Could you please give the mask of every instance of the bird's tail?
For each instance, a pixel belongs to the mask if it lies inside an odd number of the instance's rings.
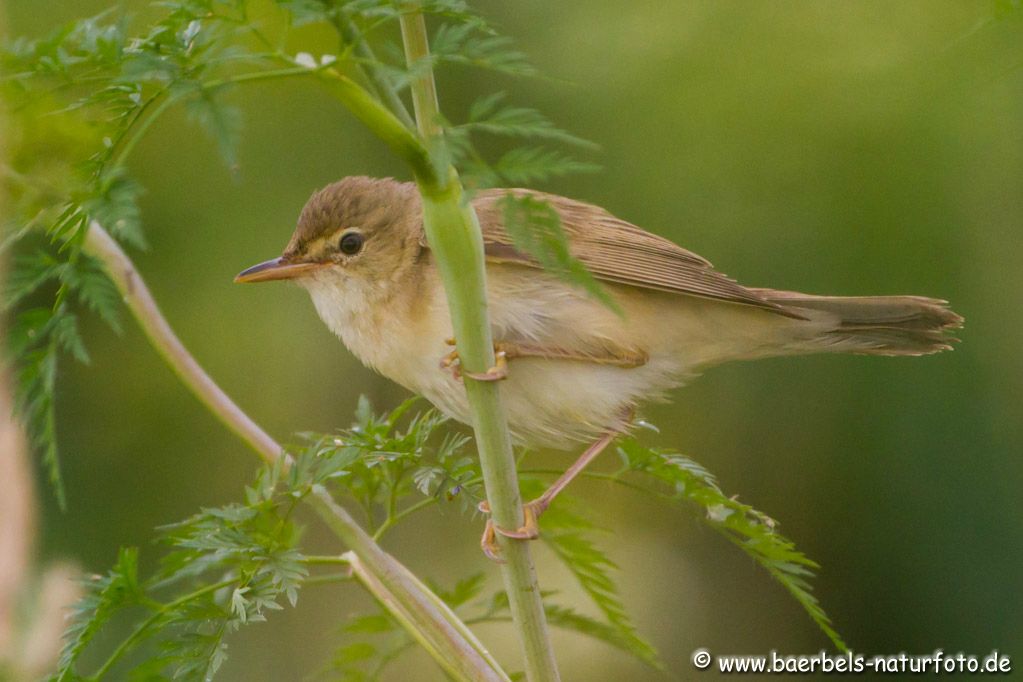
[[[951,343],[959,340],[949,334],[950,330],[962,327],[963,318],[951,310],[946,301],[924,297],[912,296],[833,297],[767,289],[756,289],[759,295],[811,321],[822,323],[810,337],[798,339],[788,350],[799,353],[812,352],[834,352],[879,355],[924,355],[952,349]]]

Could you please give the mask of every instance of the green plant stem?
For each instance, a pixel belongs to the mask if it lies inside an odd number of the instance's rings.
[[[427,235],[440,263],[462,362],[469,371],[484,371],[495,362],[486,308],[482,239],[475,213],[464,200],[455,169],[438,171],[423,140],[361,86],[331,68],[309,69],[322,85],[412,168],[424,200],[424,219]],[[103,262],[151,342],[182,380],[214,414],[269,462],[280,456],[281,447],[245,414],[202,370],[170,329],[128,257],[100,226],[92,223],[86,238],[86,249]],[[488,679],[493,670],[450,625],[458,619],[450,612],[438,611],[435,602],[404,580],[394,566],[401,565],[384,553],[327,491],[320,488],[308,499],[339,537],[373,570],[378,572],[389,589],[410,609],[421,609],[430,616],[423,624],[442,641],[441,650],[461,650],[455,657],[476,665],[467,679]],[[497,386],[468,379],[466,389],[475,412],[474,425],[494,521],[503,527],[518,527],[524,522],[511,445]],[[529,680],[559,680],[528,544],[499,538],[506,563],[501,568],[523,649]],[[432,73],[419,83],[433,95],[417,97],[417,121],[421,130],[440,131]],[[429,55],[422,15],[414,13],[402,17],[403,31],[409,30],[411,59]],[[292,67],[275,72],[252,74],[251,80],[300,74]]]
[[[451,167],[433,183],[416,176],[423,199],[424,227],[442,277],[461,361],[468,372],[484,372],[495,363],[492,334],[487,311],[485,268],[482,235],[475,212],[464,196],[456,171]],[[524,522],[514,455],[498,384],[466,378],[465,385],[473,417],[473,425],[493,521],[503,528],[519,528]],[[538,582],[528,542],[500,538],[503,579],[524,657],[527,678],[532,682],[559,680],[559,674],[550,640]],[[413,103],[418,127],[430,150],[442,144],[439,109],[432,69],[424,69],[412,82]],[[416,2],[402,4],[401,27],[407,64],[411,68],[430,58],[425,19]]]
[[[373,535],[373,539],[378,542],[387,531],[408,516],[435,503],[437,498],[430,497],[411,505],[399,511],[395,511],[393,515],[388,516],[375,531]]]
[[[460,680],[479,680],[489,682],[509,682],[508,677],[483,645],[444,602],[413,576],[411,572],[384,552],[363,529],[353,522],[345,509],[339,506],[322,486],[314,485],[311,498],[315,509],[351,549],[346,555],[353,574],[405,626],[407,630],[445,670]]]
[[[427,148],[416,133],[403,125],[400,120],[361,86],[332,68],[327,68],[314,71],[319,77],[321,84],[334,96],[344,104],[347,108],[400,158],[409,164],[418,182],[430,186],[435,186],[440,182],[437,171],[431,161]]]
[[[303,587],[315,585],[334,584],[351,581],[354,577],[349,573],[337,573],[333,574],[328,574],[309,577],[303,581]]]
[[[359,65],[359,70],[364,74],[369,82],[379,91],[381,96],[390,109],[408,129],[415,129],[416,124],[401,98],[395,90],[389,79],[377,69],[371,66],[364,69]],[[378,62],[372,49],[356,25],[350,18],[339,13],[334,16],[334,24],[343,42],[351,46],[359,57],[370,65]]]
[[[437,94],[432,68],[421,68],[418,62],[429,59],[430,55],[425,17],[419,9],[419,2],[407,2],[402,5],[403,12],[400,18],[400,25],[407,65],[409,69],[418,68],[421,72],[412,80],[411,87],[414,110],[418,128],[425,139],[431,141],[442,133]]]
[[[282,454],[282,448],[246,414],[232,400],[206,373],[180,341],[160,311],[150,292],[127,255],[97,222],[93,222],[89,227],[84,246],[85,251],[102,262],[115,285],[121,293],[126,304],[152,345],[184,384],[199,398],[201,402],[231,430],[254,449],[267,462],[275,462]]]
[[[453,659],[458,662],[458,680],[504,680],[507,676],[480,652],[485,650],[477,639],[467,640],[463,633],[467,630],[450,609],[439,607],[437,596],[429,593],[421,583],[408,579],[408,570],[376,544],[343,507],[337,504],[326,489],[317,485],[307,499],[335,533],[358,557],[414,619],[417,630],[411,635],[431,641],[430,651],[441,666],[446,668]],[[205,372],[173,332],[132,262],[120,247],[98,223],[91,222],[83,249],[103,263],[109,275],[152,345],[182,381],[211,412],[269,463],[287,456],[279,445],[235,404]]]
[[[334,556],[328,555],[324,556],[314,555],[308,555],[304,557],[303,562],[308,565],[348,565],[348,560],[343,556]]]

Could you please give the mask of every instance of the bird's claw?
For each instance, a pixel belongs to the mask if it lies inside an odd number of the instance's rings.
[[[500,557],[500,548],[497,542],[495,527],[493,520],[488,518],[485,527],[480,543],[483,552],[487,558],[497,563],[508,563]]]
[[[461,381],[466,376],[478,381],[499,381],[508,378],[508,356],[506,351],[502,349],[499,344],[495,344],[495,365],[484,372],[468,372],[462,370],[460,356],[458,350],[454,349],[441,358],[440,367],[450,371],[455,379]],[[452,337],[444,341],[449,345],[455,345],[455,341]]]
[[[462,374],[478,381],[490,381],[490,382],[503,380],[508,377],[508,364],[506,351],[498,350],[495,353],[495,365],[486,371],[481,373],[469,372],[462,372]]]
[[[452,350],[441,358],[439,368],[449,370],[455,379],[461,381],[462,379],[462,374],[460,366],[460,358],[457,350]]]
[[[498,526],[488,517],[481,541],[482,552],[490,559],[499,563],[505,563],[500,556],[501,549],[497,542],[497,534],[516,540],[533,540],[539,538],[540,534],[538,520],[550,503],[542,498],[539,498],[523,505],[524,523],[517,529],[511,531]],[[485,514],[490,514],[490,505],[484,500],[478,504],[478,510]]]

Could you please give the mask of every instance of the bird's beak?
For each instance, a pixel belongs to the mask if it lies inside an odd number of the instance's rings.
[[[275,258],[250,267],[237,275],[234,279],[234,283],[250,283],[267,281],[291,279],[308,273],[325,265],[324,263],[310,262],[302,262],[288,263],[279,258]]]

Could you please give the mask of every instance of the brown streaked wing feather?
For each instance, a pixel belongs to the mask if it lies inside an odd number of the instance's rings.
[[[710,262],[668,240],[645,231],[616,217],[599,207],[558,196],[528,190],[514,189],[515,194],[529,194],[552,205],[558,212],[570,243],[570,250],[599,280],[672,293],[691,295],[758,307],[790,317],[801,318],[801,316],[747,288],[714,269]],[[497,189],[480,192],[473,202],[481,223],[487,259],[497,262],[516,263],[537,267],[536,260],[515,249],[503,226],[503,212],[498,202],[509,190]]]

